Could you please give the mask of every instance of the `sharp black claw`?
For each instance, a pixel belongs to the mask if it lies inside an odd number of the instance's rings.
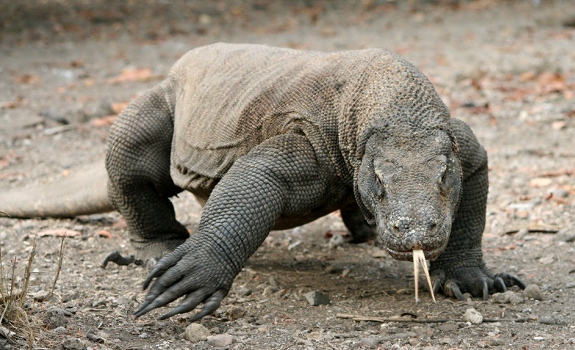
[[[466,300],[456,282],[452,281],[449,281],[445,283],[444,288],[445,291],[450,291],[451,294],[457,298],[462,301]]]
[[[482,290],[482,294],[483,300],[488,300],[489,298],[489,290],[488,283],[486,278],[482,278],[482,286],[483,286]]]
[[[513,275],[509,275],[509,277],[511,280],[513,284],[517,286],[523,290],[527,287],[526,286],[524,282],[520,279],[517,277]]]
[[[494,281],[494,286],[496,290],[503,293],[507,291],[507,288],[504,281],[500,276],[496,277]]]
[[[102,264],[102,268],[106,268],[109,262],[113,262],[121,266],[126,266],[136,261],[135,257],[132,254],[128,257],[123,256],[117,251],[110,253],[105,259]]]
[[[434,280],[433,287],[433,292],[434,294],[438,294],[441,288],[442,281],[438,278]]]

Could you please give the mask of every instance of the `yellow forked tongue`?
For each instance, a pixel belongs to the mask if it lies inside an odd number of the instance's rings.
[[[426,277],[433,301],[436,302],[434,295],[433,289],[426,261],[425,256],[422,250],[413,250],[414,277],[415,281],[415,298],[416,302],[419,302],[418,293],[418,286],[419,268],[419,264],[421,264]]]

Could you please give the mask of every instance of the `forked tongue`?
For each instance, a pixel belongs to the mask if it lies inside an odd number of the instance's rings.
[[[422,250],[417,250],[413,250],[414,277],[415,281],[415,301],[419,303],[418,290],[419,266],[421,264],[426,277],[433,301],[436,302],[430,277],[424,253]]]

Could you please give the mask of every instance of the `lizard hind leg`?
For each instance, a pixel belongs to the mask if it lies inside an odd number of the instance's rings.
[[[173,183],[170,174],[170,156],[173,131],[173,117],[167,91],[162,84],[144,94],[131,103],[120,115],[112,127],[108,142],[108,152],[106,156],[106,166],[109,178],[108,187],[109,198],[118,211],[125,217],[130,235],[130,240],[136,251],[137,259],[159,258],[173,250],[189,237],[187,229],[176,220],[174,208],[169,198],[183,190]],[[130,263],[136,259],[124,258],[121,254],[112,253],[106,260],[122,264]]]

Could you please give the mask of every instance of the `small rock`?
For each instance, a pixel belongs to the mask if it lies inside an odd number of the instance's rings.
[[[549,316],[542,316],[538,318],[539,323],[549,325],[567,325],[567,322],[561,319],[560,319],[553,315]]]
[[[445,332],[454,331],[459,329],[458,325],[456,324],[451,323],[448,323],[440,325],[436,328],[438,329]]]
[[[191,323],[185,330],[185,338],[191,342],[197,342],[205,340],[210,336],[210,331],[204,326],[198,323]]]
[[[523,302],[523,298],[519,295],[516,293],[512,291],[507,291],[503,293],[494,293],[492,296],[492,300],[496,303],[503,304],[505,303],[518,304]]]
[[[86,346],[82,340],[77,338],[73,338],[69,337],[64,340],[61,344],[62,348],[66,350],[83,350],[87,347]]]
[[[263,296],[268,296],[275,293],[279,290],[277,287],[272,286],[268,286],[266,287],[265,287],[262,293]]]
[[[509,303],[514,305],[523,303],[524,301],[523,297],[520,295],[514,292],[510,291],[507,291],[512,293],[509,293],[508,301]]]
[[[224,347],[229,345],[233,342],[233,338],[231,335],[227,334],[216,334],[218,335],[209,336],[207,339],[208,344],[215,347]]]
[[[554,238],[555,241],[571,243],[575,242],[575,227],[571,227],[568,229],[563,229],[557,232],[557,233]]]
[[[52,294],[48,291],[40,290],[32,295],[33,300],[40,302],[46,301],[51,295]]]
[[[273,287],[278,289],[279,291],[279,285],[275,278],[274,277],[270,277],[268,280],[268,284]]]
[[[237,294],[240,295],[244,296],[248,296],[252,294],[252,290],[244,286],[242,286],[237,289]]]
[[[567,283],[566,283],[565,287],[569,289],[574,288],[575,288],[575,282],[569,282]]]
[[[491,297],[492,301],[499,304],[503,304],[508,302],[508,298],[506,294],[504,293],[493,293]]]
[[[564,189],[558,188],[557,189],[553,189],[551,192],[551,194],[555,197],[561,198],[565,198],[569,196],[569,192]]]
[[[318,291],[315,291],[307,293],[304,296],[311,306],[315,306],[324,305],[330,304],[330,300],[328,296]]]
[[[345,241],[342,235],[337,233],[335,233],[330,239],[328,247],[330,248],[328,249],[333,249],[339,246],[342,246],[345,242]]]
[[[540,289],[537,285],[531,284],[533,285],[528,285],[523,292],[525,296],[526,297],[532,299],[539,300],[543,300],[542,295]]]
[[[464,315],[464,319],[467,321],[471,322],[473,324],[478,324],[482,323],[483,319],[483,318],[482,314],[477,311],[477,310],[473,308],[470,308],[465,311]]]
[[[365,337],[367,338],[363,338],[360,340],[361,344],[366,345],[364,346],[369,347],[373,348],[378,346],[380,342],[380,338],[376,337]]]
[[[493,336],[489,336],[486,341],[486,342],[489,347],[500,346],[505,344],[505,339],[503,339],[499,337]]]
[[[242,318],[246,313],[246,311],[238,307],[234,307],[232,308],[226,312],[226,315],[229,320],[232,321]]]
[[[72,314],[63,309],[57,308],[54,308],[47,310],[43,319],[44,323],[48,329],[54,329],[60,327],[66,326],[69,321],[68,317],[72,316]]]

